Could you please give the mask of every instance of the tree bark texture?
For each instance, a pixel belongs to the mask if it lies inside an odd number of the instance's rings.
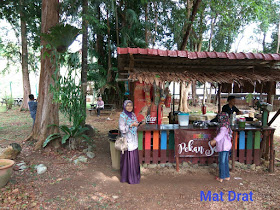
[[[200,27],[199,26],[199,30],[198,34],[199,32],[198,43],[198,49],[197,49],[199,53],[201,51],[203,38],[203,27],[204,13],[204,9],[203,11],[200,15],[200,19],[199,23]]]
[[[83,0],[82,5],[83,8],[82,13],[83,14],[82,19],[83,38],[82,39],[82,66],[81,77],[81,81],[83,100],[83,110],[80,110],[83,112],[83,116],[86,116],[86,105],[87,87],[87,79],[88,63],[88,59],[87,61],[88,55],[88,21],[86,20],[86,16],[88,12],[88,0]],[[82,123],[83,126],[85,123],[85,117]]]
[[[21,31],[22,49],[21,59],[22,69],[23,87],[23,99],[22,103],[20,107],[20,111],[23,110],[27,110],[29,109],[28,104],[29,99],[28,97],[30,93],[31,95],[31,90],[30,83],[28,67],[28,56],[27,41],[26,26],[26,22],[24,18],[23,9],[23,0],[20,0],[21,10],[20,15]]]
[[[190,34],[192,27],[193,22],[197,13],[198,8],[201,2],[201,0],[196,0],[193,6],[192,13],[189,19],[189,23],[186,29],[186,31],[181,45],[180,50],[185,50]]]
[[[209,94],[208,94],[207,98],[207,102],[210,103],[211,103],[212,93],[212,84],[210,84]]]
[[[190,93],[191,89],[191,84],[192,84],[190,81],[186,87],[186,82],[182,82],[181,86],[181,90],[179,91],[181,91],[180,95],[182,96],[180,99],[180,104],[179,111],[184,112],[188,112],[190,111],[188,107],[188,94]]]
[[[203,99],[202,104],[205,104],[206,100],[207,92],[207,82],[205,82],[204,85],[203,95]]]
[[[42,148],[42,144],[49,135],[58,132],[58,127],[47,127],[51,124],[59,125],[58,104],[53,102],[53,95],[50,90],[50,84],[54,85],[54,81],[52,77],[55,73],[56,67],[54,59],[49,56],[43,56],[46,52],[50,55],[52,51],[45,48],[46,43],[43,39],[40,44],[44,47],[41,50],[41,68],[39,84],[39,89],[38,104],[37,109],[36,118],[31,138],[38,140],[34,149],[38,149]],[[42,14],[41,33],[47,33],[50,28],[56,25],[59,21],[59,9],[58,11],[59,0],[42,0]]]
[[[148,40],[148,4],[146,4],[145,7],[145,39],[146,47],[148,47],[148,43],[149,45]]]
[[[153,38],[153,48],[155,45],[156,37],[157,33],[158,19],[157,3],[156,2],[152,3],[154,4],[155,18],[155,30]]]
[[[264,32],[263,36],[263,40],[262,44],[263,46],[263,53],[266,53],[266,32]]]
[[[116,1],[116,6],[115,4],[116,8],[115,10],[116,20],[116,24],[115,22],[116,26],[116,36],[117,42],[117,46],[118,48],[120,43],[119,40],[119,22],[118,13],[118,9],[117,0]]]
[[[212,44],[213,36],[214,28],[216,21],[216,17],[213,19],[211,19],[211,24],[210,35],[209,42],[208,51],[210,52],[212,49]]]
[[[96,48],[97,51],[99,56],[98,63],[100,65],[101,65],[105,62],[102,62],[102,61],[104,57],[104,52],[103,48],[104,38],[102,34],[98,33],[97,32]],[[102,20],[101,19],[101,13],[100,6],[98,6],[97,9],[97,17],[99,21],[100,24]]]
[[[279,21],[278,32],[278,37],[277,46],[276,53],[280,52],[279,51],[280,41],[280,23]]]
[[[196,81],[193,81],[192,84],[192,105],[195,106],[197,105],[196,90]]]
[[[111,70],[112,65],[111,60],[111,42],[110,27],[109,16],[109,12],[107,9],[107,30],[108,36],[107,40],[108,54],[108,62],[107,77],[107,83],[111,82],[112,79]]]
[[[221,108],[221,85],[219,82],[218,87],[217,99],[218,105],[218,113],[221,113],[222,109]]]

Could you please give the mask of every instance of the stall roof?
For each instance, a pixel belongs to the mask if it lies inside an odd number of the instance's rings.
[[[209,52],[196,52],[163,50],[155,49],[127,48],[117,48],[118,58],[118,67],[120,80],[139,80],[140,82],[151,83],[155,82],[157,83],[165,81],[187,81],[196,80],[202,82],[210,82],[229,83],[236,82],[241,84],[247,81],[253,84],[256,81],[263,82],[280,80],[280,54],[247,53]]]

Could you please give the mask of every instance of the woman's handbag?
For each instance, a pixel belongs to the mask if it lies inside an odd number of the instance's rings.
[[[122,151],[122,154],[124,154],[124,151],[128,150],[128,147],[126,138],[122,136],[118,136],[120,137],[117,137],[115,144],[115,149]]]

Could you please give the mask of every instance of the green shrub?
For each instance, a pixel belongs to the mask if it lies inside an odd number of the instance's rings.
[[[43,147],[46,147],[48,143],[56,139],[61,138],[61,144],[66,144],[67,140],[69,140],[69,148],[72,149],[76,149],[76,144],[78,139],[79,140],[80,139],[84,141],[89,145],[93,146],[93,140],[88,137],[85,133],[88,129],[89,128],[83,127],[81,125],[69,127],[65,126],[67,125],[62,125],[57,127],[59,127],[59,128],[62,133],[56,133],[49,135],[43,144]],[[57,126],[57,125],[52,125],[49,126]]]

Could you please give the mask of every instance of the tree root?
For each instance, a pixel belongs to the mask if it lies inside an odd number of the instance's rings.
[[[30,141],[34,139],[33,136],[33,131],[27,138],[22,141],[25,142]]]

